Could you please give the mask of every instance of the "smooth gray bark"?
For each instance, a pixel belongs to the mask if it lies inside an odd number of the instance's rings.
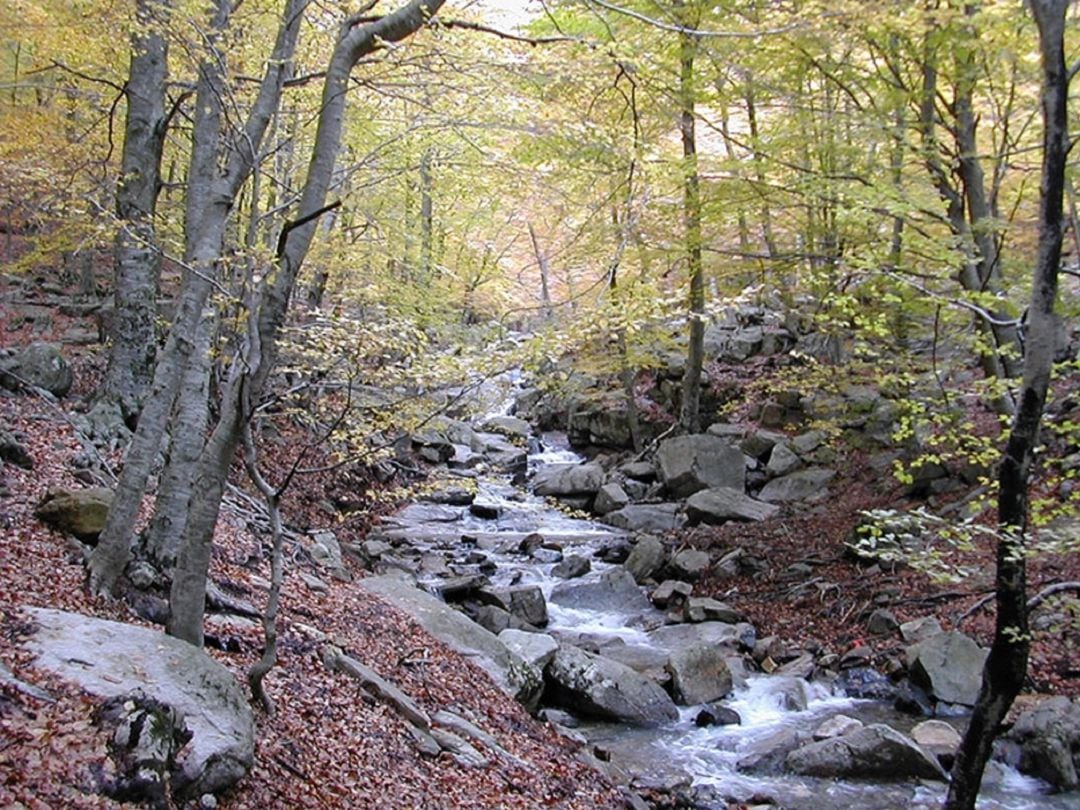
[[[195,349],[198,324],[215,281],[216,268],[233,202],[252,168],[268,124],[278,106],[285,76],[298,39],[301,15],[309,0],[286,0],[281,24],[264,79],[241,136],[222,159],[221,170],[205,158],[220,142],[220,103],[224,97],[219,54],[212,54],[201,66],[197,92],[192,166],[189,181],[186,229],[196,237],[189,244],[188,269],[182,283],[174,324],[155,367],[153,382],[125,460],[117,491],[105,528],[89,562],[91,590],[96,593],[113,592],[132,555],[132,535],[153,462],[162,442],[185,368]],[[232,3],[218,0],[212,29],[220,32],[227,24]]]
[[[376,20],[349,19],[343,27],[327,69],[315,141],[295,225],[286,225],[279,242],[277,267],[265,277],[254,305],[243,359],[235,363],[223,396],[220,418],[199,461],[188,520],[172,584],[168,633],[202,647],[207,575],[214,532],[229,467],[246,423],[258,402],[275,359],[276,342],[298,274],[317,227],[319,213],[326,210],[326,200],[342,135],[350,74],[357,61],[389,42],[402,41],[423,26],[443,4],[444,0],[413,0],[391,14]]]
[[[116,208],[119,225],[114,246],[115,310],[110,337],[112,342],[100,398],[106,403],[118,406],[124,422],[133,427],[152,379],[157,339],[155,324],[161,261],[154,221],[157,197],[161,184],[161,164],[166,124],[166,88],[168,47],[164,32],[170,10],[169,3],[158,0],[138,0],[131,42],[129,77],[124,89],[127,104],[120,177],[116,193]]]

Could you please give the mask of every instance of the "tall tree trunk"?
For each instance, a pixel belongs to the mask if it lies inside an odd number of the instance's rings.
[[[278,105],[287,67],[296,46],[302,12],[309,0],[286,0],[282,21],[265,76],[242,134],[228,154],[220,171],[206,159],[207,143],[218,144],[220,102],[224,97],[219,54],[214,54],[201,65],[197,91],[192,167],[189,175],[187,231],[196,234],[187,258],[191,268],[184,276],[174,323],[154,370],[154,378],[125,460],[117,491],[103,531],[89,563],[91,590],[96,593],[113,592],[130,559],[133,530],[155,456],[159,451],[182,377],[195,347],[199,321],[215,281],[214,276],[233,202],[252,168],[268,122]],[[224,31],[232,5],[228,0],[217,0],[213,28]]]
[[[679,85],[680,115],[680,130],[683,152],[683,178],[685,245],[689,282],[689,342],[686,367],[683,378],[680,424],[688,433],[696,433],[701,429],[700,408],[702,368],[704,360],[705,292],[702,256],[702,221],[700,187],[697,160],[694,62],[698,45],[697,35],[690,32],[696,28],[696,21],[685,15],[684,30],[679,35],[680,74]]]
[[[147,555],[165,572],[170,574],[174,569],[187,518],[195,466],[205,445],[207,428],[209,421],[211,353],[211,341],[216,320],[213,307],[207,307],[200,322],[194,350],[185,370],[170,421],[169,451],[165,467],[161,474],[153,515],[144,544]]]
[[[276,343],[300,267],[309,249],[320,214],[324,213],[343,127],[349,77],[358,60],[382,47],[383,43],[403,40],[427,23],[446,0],[412,0],[394,12],[374,21],[351,17],[342,29],[327,71],[314,144],[296,221],[284,227],[278,245],[276,272],[266,274],[253,307],[242,360],[235,362],[222,399],[221,416],[200,458],[194,482],[191,506],[170,592],[168,633],[202,647],[207,575],[214,531],[230,464],[242,435],[242,429],[258,402],[275,359]]]
[[[991,293],[999,299],[1004,295],[997,235],[992,227],[995,217],[987,193],[983,162],[978,151],[977,122],[973,95],[977,68],[974,47],[977,32],[970,28],[964,33],[973,43],[960,49],[957,68],[959,73],[954,104],[958,168],[967,208],[968,231],[974,244],[974,264],[964,276],[966,290]],[[993,363],[996,377],[1015,377],[1020,371],[1021,363],[1018,327],[1009,323],[1012,316],[1001,306],[990,308],[994,320],[989,329],[994,344],[987,364]],[[964,11],[969,17],[975,13],[975,6],[967,4]]]
[[[121,174],[116,193],[116,207],[119,224],[114,246],[115,308],[107,370],[101,387],[104,403],[117,405],[124,422],[133,427],[152,379],[157,340],[156,325],[160,262],[154,222],[157,197],[161,184],[161,165],[166,123],[165,95],[168,47],[164,29],[170,12],[169,3],[156,0],[138,0],[131,42],[129,77],[125,86],[126,110],[124,143],[121,160]]]
[[[1063,193],[1068,144],[1067,121],[1068,75],[1064,58],[1065,13],[1070,0],[1029,0],[1038,27],[1043,74],[1042,101],[1044,128],[1038,251],[1034,274],[1019,403],[999,472],[998,520],[1001,532],[997,552],[995,637],[983,671],[982,688],[953,768],[945,810],[972,810],[994,739],[1026,676],[1030,642],[1026,598],[1025,538],[1028,520],[1028,480],[1045,404],[1054,355],[1057,320],[1054,314],[1063,236]]]
[[[425,284],[430,282],[434,274],[434,258],[433,254],[434,232],[434,207],[433,194],[434,184],[432,162],[432,151],[431,147],[426,147],[421,155],[419,167],[420,215],[420,242],[419,271],[421,282]]]

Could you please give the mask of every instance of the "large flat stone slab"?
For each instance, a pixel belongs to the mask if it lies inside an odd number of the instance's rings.
[[[174,775],[174,787],[183,795],[194,796],[227,788],[244,776],[254,762],[254,725],[251,709],[239,684],[227,669],[194,646],[151,629],[52,609],[26,608],[26,612],[38,629],[26,640],[26,647],[37,655],[36,665],[74,682],[91,694],[105,699],[126,695],[136,690],[179,711],[193,738],[178,756],[179,773]]]
[[[363,590],[389,603],[414,619],[429,633],[471,660],[488,673],[500,688],[527,706],[533,705],[538,697],[542,684],[539,672],[518,655],[512,651],[495,635],[437,598],[416,586],[407,578],[392,574],[363,579],[359,584]]]

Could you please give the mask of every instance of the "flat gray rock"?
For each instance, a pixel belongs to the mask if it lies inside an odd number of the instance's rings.
[[[747,521],[763,521],[775,515],[779,510],[778,506],[753,499],[738,490],[727,488],[714,488],[697,492],[688,499],[686,505],[687,515],[691,523],[720,524],[730,520]]]
[[[25,608],[37,629],[26,641],[26,647],[37,655],[36,665],[74,682],[91,694],[104,698],[122,696],[136,690],[179,711],[193,738],[180,753],[174,785],[184,796],[222,791],[243,777],[254,762],[254,722],[245,694],[232,674],[200,649],[155,630],[51,609]]]
[[[421,590],[405,578],[391,574],[363,579],[359,584],[362,589],[388,602],[413,618],[429,633],[473,661],[488,673],[499,687],[527,706],[534,705],[542,685],[537,671],[490,632],[430,594]]]
[[[802,501],[824,494],[827,483],[835,476],[835,471],[824,468],[809,468],[804,470],[797,471],[771,481],[762,489],[758,496],[760,500],[772,503],[785,503],[795,501]]]
[[[679,504],[671,503],[660,503],[658,504],[631,504],[603,516],[602,521],[617,528],[633,532],[662,532],[680,528],[686,520],[679,512]]]
[[[571,647],[563,647],[556,654],[547,671],[551,696],[556,703],[577,712],[602,719],[642,726],[653,726],[678,719],[678,711],[668,694],[658,685],[621,663]]]

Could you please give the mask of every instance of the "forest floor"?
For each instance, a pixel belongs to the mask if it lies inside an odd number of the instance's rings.
[[[603,808],[624,806],[620,793],[577,759],[575,747],[494,687],[477,667],[430,637],[394,609],[361,592],[354,583],[325,578],[329,591],[321,594],[297,576],[287,576],[284,590],[280,660],[265,684],[278,709],[272,717],[257,713],[257,757],[254,771],[219,805],[225,808],[361,807],[472,808]],[[77,388],[60,406],[29,394],[0,396],[0,422],[17,434],[35,462],[32,470],[0,466],[0,661],[22,678],[51,692],[56,702],[37,701],[0,684],[0,807],[44,808],[118,806],[93,792],[108,744],[93,720],[93,702],[73,688],[33,669],[33,662],[15,643],[26,628],[20,606],[48,606],[145,625],[123,605],[87,595],[80,549],[33,518],[34,508],[50,486],[76,487],[72,458],[82,451],[68,412],[91,392],[102,362],[89,349],[75,359]],[[746,612],[761,636],[776,635],[793,647],[817,647],[839,653],[866,646],[872,661],[886,670],[903,651],[898,637],[869,638],[864,626],[871,610],[886,606],[900,621],[931,614],[986,643],[992,630],[992,610],[970,610],[992,587],[992,550],[980,549],[968,561],[982,573],[959,584],[935,585],[913,569],[870,569],[842,554],[860,509],[904,504],[903,493],[853,454],[830,489],[838,495],[817,505],[790,509],[764,524],[736,524],[686,531],[678,541],[722,553],[737,546],[768,563],[764,572],[705,580],[697,587]],[[469,769],[446,757],[422,758],[398,715],[322,665],[317,651],[321,634],[399,686],[428,710],[453,709],[491,732],[518,760],[498,760],[488,768]],[[211,575],[232,594],[262,605],[268,571],[263,537],[242,514],[226,512],[216,535]],[[1070,615],[1063,621],[1044,621],[1033,648],[1029,687],[1035,692],[1080,695],[1080,644]],[[261,654],[262,632],[255,623],[210,621],[207,629],[217,646],[208,651],[244,681],[245,671]],[[300,479],[284,505],[287,518],[302,526],[333,523],[320,506],[342,479],[327,475]],[[1080,555],[1039,560],[1032,566],[1031,593],[1053,582],[1080,579]],[[344,542],[360,539],[367,521],[332,526]],[[30,336],[8,328],[0,308],[0,333],[6,346],[29,342]],[[793,580],[790,565],[810,565],[814,575]],[[301,437],[284,435],[274,445],[284,452]],[[310,562],[298,547],[291,549],[294,567]],[[286,463],[269,447],[263,464]]]

